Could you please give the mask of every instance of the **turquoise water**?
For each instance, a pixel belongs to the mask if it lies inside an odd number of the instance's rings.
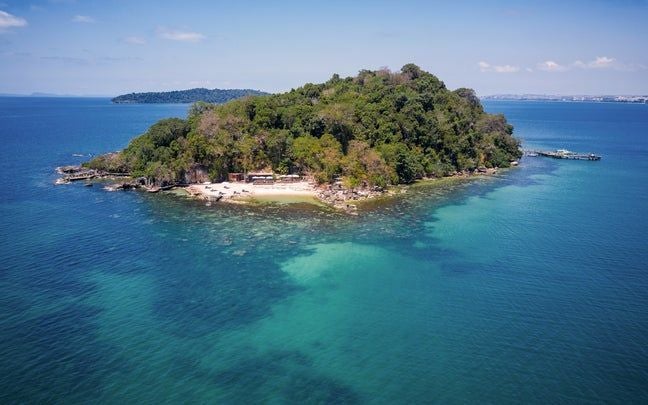
[[[54,186],[53,166],[83,161],[83,155],[119,149],[158,118],[185,115],[186,105],[111,105],[107,99],[60,99],[0,98],[0,308],[0,401],[4,403],[38,402],[365,403],[520,403],[595,402],[646,403],[648,399],[648,251],[645,239],[648,223],[648,106],[618,104],[489,102],[486,109],[506,114],[527,147],[562,148],[603,154],[600,163],[524,158],[521,166],[487,179],[416,187],[399,200],[367,208],[358,218],[307,205],[247,207],[203,204],[173,196],[132,192],[112,193],[80,185]]]

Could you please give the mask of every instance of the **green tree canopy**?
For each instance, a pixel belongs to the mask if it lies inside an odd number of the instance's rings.
[[[309,84],[282,94],[246,97],[219,105],[196,103],[190,108],[187,120],[173,119],[162,120],[150,127],[146,133],[134,139],[123,152],[107,157],[99,157],[88,164],[96,167],[148,176],[152,181],[179,181],[197,167],[203,168],[216,180],[225,179],[228,173],[267,169],[282,173],[311,174],[318,182],[329,182],[342,175],[349,185],[384,185],[410,182],[425,176],[441,176],[457,170],[471,170],[480,166],[505,167],[520,157],[519,142],[512,134],[513,130],[504,117],[485,113],[473,90],[464,88],[451,91],[435,76],[412,64],[407,64],[398,72],[382,69],[375,71],[363,70],[355,77],[340,78],[337,74],[323,84]]]

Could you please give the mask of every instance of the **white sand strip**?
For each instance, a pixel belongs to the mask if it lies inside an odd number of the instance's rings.
[[[256,185],[250,183],[237,182],[233,183],[228,182],[216,183],[207,183],[191,185],[186,188],[187,192],[192,195],[213,199],[219,198],[223,200],[252,198],[257,197],[288,196],[305,196],[316,197],[316,189],[315,184],[305,181],[300,182]]]

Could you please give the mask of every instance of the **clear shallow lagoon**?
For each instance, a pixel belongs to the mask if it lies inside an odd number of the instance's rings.
[[[132,192],[112,193],[79,185],[53,186],[55,166],[84,160],[73,155],[117,150],[159,118],[185,115],[187,105],[111,105],[107,99],[0,98],[0,398],[0,402],[138,402],[393,403],[648,402],[648,105],[568,103],[488,102],[487,110],[506,114],[527,147],[562,148],[603,154],[600,163],[524,158],[520,167],[483,180],[416,187],[406,197],[351,217],[308,205],[247,207],[203,204],[176,197]]]

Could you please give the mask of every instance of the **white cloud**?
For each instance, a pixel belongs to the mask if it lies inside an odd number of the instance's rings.
[[[520,71],[519,67],[510,65],[504,65],[500,66],[493,66],[495,72],[500,73],[514,73]]]
[[[620,67],[620,65],[616,63],[614,58],[610,58],[605,56],[599,56],[594,60],[586,63],[579,60],[576,61],[571,65],[577,68],[590,69],[603,69],[615,67]]]
[[[126,43],[134,45],[146,45],[147,42],[146,41],[144,38],[135,36],[130,36],[125,38],[122,40]]]
[[[550,72],[562,72],[577,69],[599,69],[597,70],[611,69],[619,71],[632,71],[645,70],[646,66],[639,64],[629,64],[623,63],[614,58],[605,56],[598,56],[593,60],[586,62],[579,60],[577,60],[569,64],[562,65],[554,61],[549,60],[538,64],[537,69]]]
[[[186,42],[199,42],[206,38],[204,35],[200,33],[187,31],[171,30],[164,28],[159,28],[157,31],[158,35],[163,38],[175,41]]]
[[[82,23],[94,23],[96,22],[95,19],[89,16],[81,15],[75,15],[72,19],[73,22]]]
[[[547,60],[547,61],[542,62],[537,65],[537,69],[539,70],[551,72],[557,72],[564,71],[568,69],[568,67],[562,65],[556,62],[551,60]]]
[[[523,71],[531,73],[535,71],[554,72],[562,72],[573,71],[577,69],[596,70],[611,70],[631,72],[636,71],[648,70],[648,66],[641,64],[628,64],[620,61],[613,57],[603,56],[597,56],[595,59],[585,62],[578,60],[571,63],[562,64],[554,60],[547,60],[539,63],[534,67],[520,67],[513,65],[491,65],[490,63],[483,61],[478,62],[478,66],[481,72],[512,73]]]
[[[0,32],[7,30],[11,28],[19,27],[23,27],[27,25],[27,21],[25,19],[18,17],[4,11],[0,10]]]
[[[488,71],[490,68],[490,64],[486,63],[488,62],[481,61],[477,63],[481,71],[484,72]]]
[[[604,56],[600,57],[596,57],[594,61],[589,62],[588,65],[591,68],[605,68],[610,67],[615,60],[614,58],[611,58]]]
[[[517,66],[507,65],[492,65],[481,60],[478,64],[480,71],[485,72],[508,73],[514,73],[519,71],[521,69]]]

